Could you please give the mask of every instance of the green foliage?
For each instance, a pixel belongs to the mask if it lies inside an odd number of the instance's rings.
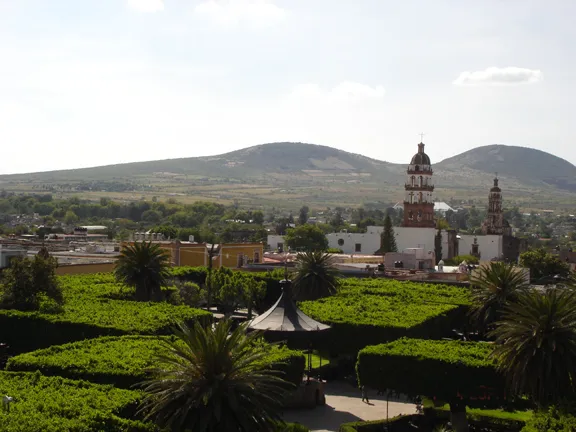
[[[476,324],[482,331],[486,331],[494,322],[499,320],[502,310],[508,303],[516,300],[519,294],[527,289],[527,284],[522,271],[513,265],[500,262],[491,262],[478,268],[471,278],[472,298],[472,306],[470,312]]]
[[[128,334],[166,334],[177,321],[191,322],[195,320],[210,320],[211,314],[205,311],[184,306],[175,306],[165,302],[138,302],[125,299],[133,297],[129,289],[116,282],[113,274],[93,274],[86,275],[62,276],[58,278],[62,288],[65,304],[62,310],[57,313],[41,310],[37,312],[24,312],[12,310],[0,310],[0,340],[8,344],[16,351],[28,350],[60,344],[91,337]]]
[[[224,313],[232,313],[240,307],[247,307],[250,317],[253,307],[266,295],[266,282],[256,280],[252,274],[243,272],[233,271],[224,267],[220,268],[212,272],[210,282],[213,298],[216,302],[220,310]]]
[[[103,337],[55,346],[23,354],[10,358],[7,365],[7,370],[16,371],[39,371],[43,374],[85,380],[102,384],[112,384],[119,387],[129,388],[149,377],[148,371],[153,367],[156,357],[166,349],[166,343],[177,339],[173,336],[121,336],[119,337]],[[304,355],[299,351],[294,351],[280,345],[260,344],[269,351],[267,357],[262,360],[263,364],[271,365],[273,369],[281,371],[286,380],[295,384],[300,383],[304,369]]]
[[[573,414],[565,413],[555,407],[551,407],[546,411],[540,411],[535,413],[532,419],[528,420],[521,432],[572,432],[576,430],[576,418]]]
[[[309,224],[304,224],[296,227],[287,229],[284,237],[285,245],[293,250],[300,251],[325,251],[328,247],[328,241],[323,231],[315,225]]]
[[[335,266],[331,255],[320,251],[298,253],[296,260],[296,275],[293,282],[294,296],[295,300],[314,300],[326,297],[331,296],[337,293],[340,282],[340,273]]]
[[[389,252],[397,252],[397,248],[394,231],[391,220],[390,215],[387,215],[384,222],[384,228],[381,235],[380,249],[379,249],[378,253],[383,255]]]
[[[79,381],[74,381],[58,377],[45,377],[38,373],[28,373],[0,372],[0,394],[13,397],[9,413],[0,409],[0,424],[3,432],[61,432],[65,431],[84,432],[106,431],[111,432],[131,431],[135,432],[154,431],[153,425],[126,418],[141,398],[140,392],[126,390]]]
[[[169,256],[159,243],[145,242],[135,242],[134,244],[125,246],[122,250],[120,255],[116,263],[114,272],[117,280],[127,285],[135,288],[135,299],[143,301],[160,300],[162,296],[160,288],[164,285],[169,274],[170,262]]]
[[[444,260],[446,266],[457,266],[463,262],[464,260],[468,264],[475,265],[479,264],[479,258],[475,256],[471,255],[460,255],[453,257],[454,258]]]
[[[60,307],[64,301],[61,289],[55,274],[55,270],[58,264],[56,259],[50,256],[44,248],[32,259],[18,257],[12,260],[10,268],[5,271],[2,279],[3,287],[0,287],[1,296],[0,301],[1,308],[16,309],[25,311],[38,310],[42,302],[46,299],[55,303]]]
[[[386,279],[359,279],[347,278],[342,280],[342,284],[337,295],[315,301],[306,301],[299,304],[301,310],[316,320],[333,325],[328,333],[319,343],[325,344],[328,349],[343,352],[356,352],[367,345],[385,342],[404,336],[420,337],[421,338],[449,336],[452,328],[461,328],[466,306],[470,304],[469,291],[462,288],[437,284],[426,284],[414,282],[403,282]]]
[[[281,406],[290,385],[264,363],[269,354],[268,349],[256,343],[257,333],[246,334],[246,323],[232,331],[230,321],[222,320],[213,328],[204,328],[196,323],[192,330],[183,324],[176,333],[178,340],[169,343],[168,349],[156,359],[158,366],[152,379],[141,384],[147,394],[140,409],[160,426],[176,430],[192,430],[196,432],[207,432],[217,430],[248,432],[268,431],[276,428],[282,421],[280,415]]]
[[[502,320],[497,323],[492,335],[496,337],[496,348],[494,354],[500,370],[506,377],[512,394],[521,396],[526,395],[541,406],[557,403],[563,400],[573,397],[576,387],[576,291],[560,289],[550,289],[542,293],[537,291],[533,291],[520,294],[516,303],[508,305],[503,314]]]
[[[564,275],[568,273],[569,269],[568,265],[560,260],[558,256],[550,254],[543,248],[538,248],[536,249],[531,249],[520,254],[520,265],[530,269],[530,275],[532,280],[537,280],[544,277],[558,275],[556,274]]]
[[[403,338],[390,343],[367,347],[361,350],[358,356],[357,370],[359,382],[363,385],[380,389],[391,389],[411,396],[424,395],[450,401],[459,394],[466,398],[483,394],[482,386],[494,388],[496,395],[500,394],[503,386],[494,362],[490,357],[493,348],[490,344],[484,343],[438,340],[427,340]]]
[[[331,254],[342,254],[343,252],[343,250],[338,248],[328,248],[326,251],[326,253]]]

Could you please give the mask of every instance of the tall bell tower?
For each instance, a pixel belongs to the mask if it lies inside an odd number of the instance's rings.
[[[434,187],[432,176],[433,172],[429,156],[424,151],[424,142],[418,143],[418,151],[412,158],[407,170],[407,177],[405,185],[404,212],[404,216],[403,227],[416,227],[435,228],[433,193]]]

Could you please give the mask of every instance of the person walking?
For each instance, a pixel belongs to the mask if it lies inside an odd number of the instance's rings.
[[[362,397],[362,401],[367,403],[368,404],[370,403],[367,394],[367,390],[365,386],[363,384],[361,387]]]

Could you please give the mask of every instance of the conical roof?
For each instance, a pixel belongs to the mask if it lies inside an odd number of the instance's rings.
[[[249,329],[276,332],[317,332],[329,329],[330,326],[319,322],[308,316],[297,307],[292,299],[291,285],[291,281],[282,279],[281,283],[283,288],[281,296],[271,308],[251,321],[249,325]]]

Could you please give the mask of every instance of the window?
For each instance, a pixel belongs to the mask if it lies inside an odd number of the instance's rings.
[[[338,242],[337,242],[339,246],[343,246],[344,244],[344,239],[340,238],[342,239],[338,239]]]
[[[361,252],[361,246],[363,246],[359,243],[356,243],[355,246],[355,252]]]
[[[285,245],[281,242],[278,242],[277,244],[277,248],[279,252],[283,252],[284,246]]]

